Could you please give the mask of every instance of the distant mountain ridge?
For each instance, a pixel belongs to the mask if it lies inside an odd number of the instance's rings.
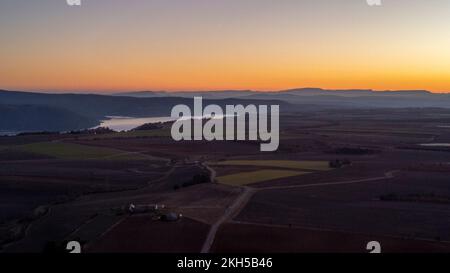
[[[234,98],[246,96],[251,95],[258,91],[246,90],[218,90],[216,91],[187,91],[179,92],[157,91],[143,91],[133,92],[115,93],[110,95],[117,96],[127,96],[144,98],[155,97],[188,97],[190,98],[196,96],[202,96],[205,98],[212,98],[219,99],[230,98]]]
[[[423,90],[389,91],[359,90],[329,90],[317,88],[300,88],[273,92],[262,92],[247,90],[238,90],[178,92],[150,91],[134,92],[114,94],[62,94],[40,93],[13,91],[0,91],[0,131],[27,130],[72,130],[91,127],[107,116],[151,117],[164,116],[169,116],[173,106],[180,104],[193,106],[193,96],[202,96],[205,104],[216,104],[223,107],[228,104],[257,104],[279,104],[282,112],[309,112],[332,108],[424,108],[428,107],[439,108],[450,108],[450,94],[438,94]]]
[[[129,92],[110,94],[114,96],[127,96],[144,98],[147,97],[187,97],[202,96],[205,98],[225,98],[242,97],[256,95],[276,95],[293,94],[299,96],[314,96],[325,95],[349,97],[368,96],[415,96],[436,95],[438,94],[425,90],[391,90],[377,91],[370,89],[346,89],[338,90],[315,88],[299,88],[295,89],[291,89],[276,91],[265,91],[243,90],[226,90],[204,91],[184,91],[180,92],[158,91],[147,91]]]
[[[178,97],[191,98],[195,96],[201,96],[207,99],[222,99],[233,98],[246,99],[269,100],[280,100],[294,104],[307,105],[316,105],[326,107],[378,107],[376,108],[385,107],[389,108],[394,107],[406,108],[411,107],[431,107],[450,108],[450,94],[433,93],[426,90],[392,90],[378,91],[366,89],[330,90],[318,88],[300,88],[286,90],[263,92],[259,91],[245,90],[206,91],[200,92],[196,91],[176,92],[156,91],[158,92],[148,91],[121,93],[120,96],[125,96],[145,98],[149,98],[157,96]]]

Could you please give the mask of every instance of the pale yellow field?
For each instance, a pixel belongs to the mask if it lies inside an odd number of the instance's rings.
[[[210,163],[210,165],[219,165],[226,166],[224,165],[235,166],[255,166],[272,167],[292,169],[299,170],[304,170],[323,171],[330,170],[329,166],[327,161],[304,161],[282,160],[231,160],[227,161],[222,161],[218,162]]]
[[[218,182],[223,184],[235,186],[239,186],[261,182],[277,179],[307,174],[307,172],[294,171],[282,170],[258,170],[260,171],[245,172],[228,175],[222,176],[217,178]]]

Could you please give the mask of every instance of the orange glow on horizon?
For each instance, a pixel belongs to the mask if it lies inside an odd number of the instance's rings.
[[[0,52],[0,88],[10,90],[76,92],[82,91],[103,92],[116,92],[154,90],[174,91],[245,90],[272,91],[306,87],[330,89],[416,90],[426,90],[434,92],[450,92],[450,1],[393,1],[380,8],[369,7],[362,1],[312,1],[287,1],[282,3],[261,0],[193,1],[166,1],[161,0],[128,2],[114,1],[110,4],[93,1],[77,9],[42,0],[42,3],[21,3],[14,1],[7,5],[10,11],[0,8],[0,33],[3,37]]]

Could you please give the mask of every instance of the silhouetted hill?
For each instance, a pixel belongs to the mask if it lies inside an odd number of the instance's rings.
[[[56,130],[56,128],[62,128],[59,130],[74,130],[96,125],[107,116],[151,117],[164,116],[170,116],[172,107],[179,104],[183,104],[193,107],[193,101],[191,98],[169,97],[142,98],[88,94],[50,94],[12,91],[0,91],[0,104],[8,120],[4,121],[0,124],[0,130],[4,131],[17,130]],[[228,98],[226,99],[218,99],[204,100],[204,104],[216,104],[224,107],[228,104],[272,104],[278,104],[283,111],[292,111],[298,108],[297,106],[278,100],[238,99]],[[58,120],[51,120],[50,115],[61,116],[60,120],[67,120],[67,126],[63,126]],[[26,116],[34,115],[34,122],[26,122]],[[63,111],[59,114],[56,110]]]
[[[45,106],[27,105],[0,105],[0,131],[59,131],[74,130],[92,127],[97,124],[97,119],[85,117],[63,109]]]
[[[120,97],[100,95],[90,94],[48,94],[24,92],[16,92],[4,91],[0,93],[0,101],[2,104],[17,105],[24,105],[22,104],[57,107],[68,110],[78,114],[99,119],[109,116],[134,116],[138,117],[147,116],[155,116],[170,113],[170,108],[168,111],[167,106],[187,102],[187,99],[171,98],[157,98],[145,99],[129,97]]]
[[[181,104],[192,105],[194,101],[190,98],[173,97],[138,98],[130,97],[89,94],[52,94],[9,91],[0,91],[0,103],[12,105],[41,105],[57,107],[71,111],[82,115],[99,118],[103,118],[106,116],[126,116],[139,117],[166,116],[170,115],[171,109],[174,105]],[[261,101],[257,99],[249,100],[243,100],[232,98],[225,98],[227,99],[204,100],[204,104],[217,104],[223,106],[227,104],[262,104],[278,104],[286,106],[285,109],[289,109],[289,103],[275,100],[271,102],[267,102],[267,100]]]

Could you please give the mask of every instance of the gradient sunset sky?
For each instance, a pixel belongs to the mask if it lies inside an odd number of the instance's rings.
[[[382,7],[369,7],[365,0],[82,0],[82,7],[69,7],[64,0],[0,0],[0,88],[12,90],[56,91],[96,91],[101,92],[143,90],[210,90],[233,89],[276,90],[300,87],[386,89],[426,89],[438,92],[450,91],[450,0],[383,0]]]

